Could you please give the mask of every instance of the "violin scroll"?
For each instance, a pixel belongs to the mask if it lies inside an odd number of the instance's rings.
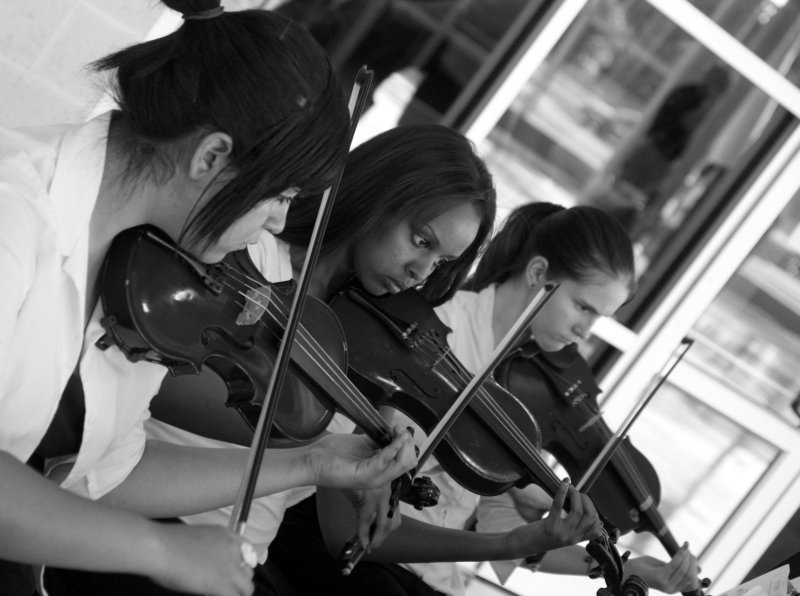
[[[623,566],[630,553],[625,551],[621,556],[607,533],[602,536],[589,541],[585,547],[588,553],[598,562],[599,574],[605,579],[606,587],[598,589],[597,596],[645,596],[649,595],[649,589],[645,581],[637,575],[631,575],[625,579]]]

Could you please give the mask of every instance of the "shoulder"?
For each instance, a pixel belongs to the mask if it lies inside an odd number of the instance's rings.
[[[13,258],[20,266],[25,259],[26,247],[34,247],[54,216],[54,210],[49,197],[49,188],[54,175],[60,143],[68,128],[18,130],[0,129],[0,212],[4,213],[0,221],[0,251],[4,258],[4,268],[11,266],[8,258],[15,254]],[[30,252],[27,259],[35,259],[34,253]]]
[[[20,192],[29,194],[46,192],[54,174],[59,150],[62,142],[71,127],[65,126],[37,127],[18,129],[0,128],[0,177],[5,191],[11,186]]]
[[[451,327],[459,322],[470,318],[480,311],[484,310],[487,297],[486,293],[483,291],[479,293],[464,290],[460,290],[447,302],[438,306],[434,309],[441,320],[447,325]]]

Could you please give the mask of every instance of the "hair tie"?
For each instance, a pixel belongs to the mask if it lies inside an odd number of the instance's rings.
[[[219,6],[211,9],[188,13],[182,15],[184,20],[205,20],[214,18],[220,16],[224,11],[224,6]]]

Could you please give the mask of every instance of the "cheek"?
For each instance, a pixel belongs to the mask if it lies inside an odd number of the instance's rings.
[[[398,259],[397,251],[395,249],[395,245],[389,237],[380,238],[378,237],[372,237],[360,245],[356,250],[355,262],[361,265],[362,269],[373,272],[385,273],[391,269],[393,265]]]
[[[543,337],[552,334],[560,335],[562,329],[568,329],[570,325],[567,314],[563,305],[554,296],[543,308],[534,320],[531,326],[534,336]]]

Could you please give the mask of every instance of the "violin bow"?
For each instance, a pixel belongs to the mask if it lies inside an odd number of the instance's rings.
[[[278,396],[283,385],[291,354],[291,349],[307,295],[312,273],[320,252],[325,229],[330,218],[335,198],[343,176],[343,167],[333,184],[324,191],[298,284],[288,316],[286,325],[255,430],[247,464],[230,520],[230,529],[241,535],[244,533],[264,452],[277,408]],[[349,103],[351,114],[348,146],[352,143],[358,121],[365,108],[375,72],[363,66],[356,75]]]
[[[432,453],[462,412],[468,405],[473,396],[477,394],[483,383],[521,338],[530,323],[560,285],[554,283],[545,285],[535,296],[500,343],[496,347],[490,362],[483,369],[480,374],[475,375],[465,387],[428,436],[421,447],[416,470],[421,470],[423,464]],[[341,573],[346,576],[350,574],[366,552],[366,547],[359,542],[358,535],[354,536],[346,542],[337,557]],[[398,500],[399,484],[395,484],[391,496],[391,511]]]
[[[635,421],[694,343],[693,339],[684,337],[660,372],[651,382],[650,387],[643,395],[614,434],[612,438],[603,448],[576,485],[577,489],[588,493],[611,458],[627,436],[630,429]],[[700,578],[700,586],[696,590],[682,593],[685,595],[698,596],[704,595],[702,589],[708,587],[712,582],[707,578]]]
[[[481,371],[473,377],[431,432],[429,433],[420,450],[417,469],[421,469],[422,465],[433,452],[460,415],[469,404],[470,400],[477,394],[484,382],[520,340],[534,318],[540,311],[558,288],[560,284],[556,283],[549,283],[543,286],[515,322],[495,349],[490,360]]]
[[[684,337],[660,373],[651,381],[651,386],[634,406],[630,413],[592,463],[577,484],[576,488],[584,492],[588,492],[594,484],[602,471],[627,435],[633,424],[650,401],[663,384],[694,342],[694,340]]]

